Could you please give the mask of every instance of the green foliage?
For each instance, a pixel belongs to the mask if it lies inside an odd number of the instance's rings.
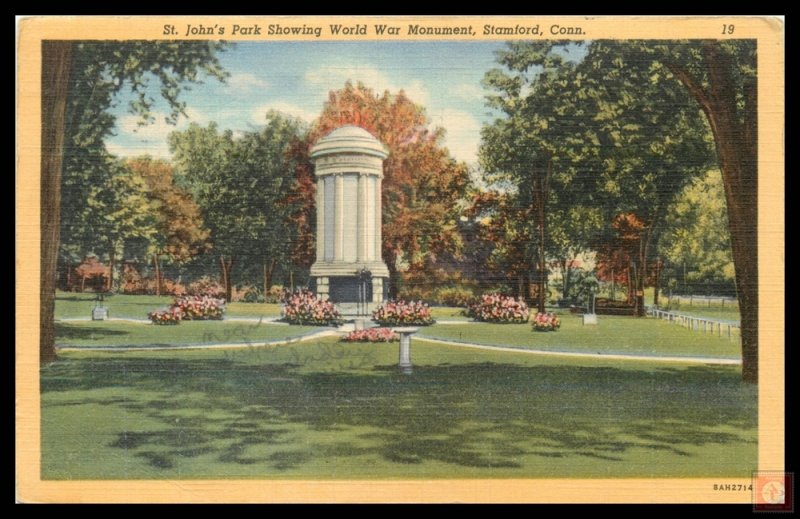
[[[204,128],[192,123],[187,130],[172,133],[169,137],[170,147],[174,155],[180,180],[188,186],[201,209],[203,219],[211,232],[214,250],[218,254],[236,258],[236,265],[251,282],[258,280],[263,265],[273,260],[286,269],[290,269],[290,248],[293,240],[292,227],[286,224],[293,208],[286,202],[293,184],[296,162],[287,152],[303,131],[302,124],[297,120],[285,117],[275,112],[268,112],[266,116],[264,129],[235,137],[231,131],[219,131],[215,122]]]
[[[717,286],[728,285],[728,292],[732,289],[734,278],[734,269],[730,245],[730,236],[727,225],[728,217],[722,179],[719,170],[711,170],[704,176],[697,179],[683,190],[679,197],[671,206],[667,216],[659,250],[668,265],[665,275],[669,278],[679,280],[675,287],[681,291],[693,285],[697,291],[706,281]]]
[[[106,151],[104,141],[114,130],[115,118],[109,111],[118,93],[129,88],[135,96],[128,109],[142,117],[142,125],[153,119],[151,111],[156,95],[163,97],[171,110],[167,120],[174,123],[185,108],[179,96],[186,83],[199,82],[204,75],[222,80],[226,75],[220,67],[216,54],[228,46],[220,42],[118,41],[77,41],[72,43],[71,63],[66,114],[61,192],[61,261],[74,262],[90,251],[108,252],[119,247],[119,240],[138,238],[149,240],[154,236],[152,208],[142,199],[143,191],[140,177],[133,176]],[[157,95],[152,82],[154,78],[158,86]]]

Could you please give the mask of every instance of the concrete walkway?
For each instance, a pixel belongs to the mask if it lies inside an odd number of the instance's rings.
[[[538,350],[485,345],[465,342],[453,341],[417,336],[413,341],[484,350],[557,357],[586,358],[591,359],[636,361],[693,364],[731,365],[741,365],[741,359],[733,359],[709,357],[677,356],[658,356],[627,354],[612,354]],[[172,345],[153,345],[108,347],[100,346],[74,347],[75,346],[57,347],[59,352],[94,351],[150,351],[196,349],[206,350],[229,349],[244,349],[258,347],[287,345],[334,336],[342,336],[346,331],[339,329],[324,329],[292,338],[267,342],[235,343]],[[244,322],[257,322],[260,320],[243,318]],[[116,319],[122,321],[131,321],[126,319]]]
[[[306,334],[291,338],[273,341],[263,342],[258,341],[239,343],[197,344],[173,345],[152,345],[130,346],[88,346],[84,347],[76,346],[56,346],[57,352],[102,351],[108,352],[117,351],[125,352],[134,351],[143,351],[194,350],[243,349],[258,347],[286,345],[332,336],[340,335],[338,331],[334,329],[326,329],[324,330],[311,332]]]
[[[227,322],[259,323],[274,325],[285,326],[289,326],[288,323],[280,321],[281,317],[226,317],[220,321]],[[104,320],[106,321],[117,322],[124,322],[140,324],[151,324],[150,319],[134,318],[116,318],[112,317]],[[80,317],[75,317],[73,318],[64,318],[56,319],[56,322],[92,322],[92,318]]]
[[[478,349],[538,355],[563,357],[586,358],[610,360],[622,360],[675,363],[728,365],[741,365],[741,359],[732,359],[709,357],[675,356],[657,356],[626,354],[612,354],[577,352],[557,351],[539,350],[493,346],[423,337],[415,337],[414,340],[446,345]]]

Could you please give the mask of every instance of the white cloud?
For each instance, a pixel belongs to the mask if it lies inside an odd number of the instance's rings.
[[[185,111],[188,118],[188,121],[197,123],[202,126],[207,124],[210,120],[209,116],[205,113],[191,107],[187,107]],[[181,117],[181,119],[178,126],[180,126],[187,118]]]
[[[306,82],[311,86],[321,89],[323,95],[332,90],[341,89],[346,81],[350,81],[355,84],[360,81],[367,87],[373,89],[376,94],[381,94],[386,90],[396,95],[402,88],[408,98],[418,104],[425,105],[429,99],[429,93],[420,80],[413,80],[403,85],[397,85],[381,71],[373,67],[354,64],[340,64],[338,65],[329,65],[309,70],[305,75]]]
[[[274,110],[290,116],[296,117],[306,122],[312,122],[321,112],[321,106],[315,110],[304,107],[285,101],[277,101],[261,105],[253,109],[251,115],[251,121],[259,125],[265,123],[265,114],[270,110]]]
[[[186,119],[182,117],[177,126],[169,124],[165,120],[166,114],[162,112],[153,112],[154,122],[140,126],[141,119],[139,116],[130,114],[119,117],[116,124],[119,135],[115,138],[109,139],[106,143],[106,147],[109,152],[118,156],[135,156],[147,154],[157,158],[169,158],[170,154],[168,149],[167,138],[170,133],[185,126]],[[189,109],[187,113],[193,121],[196,117],[203,121],[202,113]]]
[[[453,96],[459,99],[467,101],[475,101],[482,100],[485,93],[480,87],[470,83],[461,83],[453,86],[450,91]]]
[[[431,112],[431,119],[434,126],[440,126],[446,130],[445,139],[445,144],[455,158],[470,164],[477,162],[477,153],[480,141],[480,124],[469,112],[453,109],[443,109]]]
[[[237,74],[232,74],[227,80],[227,87],[232,90],[239,92],[245,92],[257,90],[263,90],[269,88],[269,82],[259,78],[251,73],[239,73]]]

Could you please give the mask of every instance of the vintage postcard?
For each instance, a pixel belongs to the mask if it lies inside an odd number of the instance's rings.
[[[793,510],[793,475],[784,463],[784,21],[769,17],[286,17],[30,17],[17,19],[16,278],[16,495],[19,502],[146,502],[739,503],[764,511]]]

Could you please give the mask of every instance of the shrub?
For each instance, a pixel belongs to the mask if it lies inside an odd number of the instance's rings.
[[[277,285],[273,285],[269,290],[269,291],[264,297],[264,303],[282,303],[287,295],[291,293],[282,286]]]
[[[154,325],[176,325],[180,323],[182,319],[182,311],[178,308],[173,306],[167,309],[155,311],[148,313],[148,317]]]
[[[511,297],[498,294],[485,294],[468,307],[467,316],[479,321],[497,323],[510,323],[521,324],[528,322],[529,312],[528,307],[524,301],[515,299]]]
[[[532,326],[534,331],[540,331],[544,332],[551,331],[555,331],[559,329],[561,325],[561,322],[558,316],[552,313],[536,313],[532,320]]]
[[[381,327],[382,328],[372,328],[360,330],[355,330],[342,337],[341,341],[346,342],[373,342],[377,343],[382,342],[394,342],[399,340],[399,335],[394,332],[390,329]]]
[[[187,293],[186,287],[182,284],[180,282],[168,279],[163,279],[162,284],[163,294],[168,295],[176,296],[178,297],[183,296]]]
[[[217,281],[212,279],[207,276],[204,276],[189,284],[187,288],[188,294],[194,296],[208,296],[208,297],[224,299],[225,295],[225,288]]]
[[[407,302],[403,300],[385,302],[372,313],[372,318],[382,326],[394,326],[401,325],[426,326],[434,323],[429,306],[422,302]]]
[[[261,289],[254,287],[250,287],[241,298],[241,301],[249,303],[270,303],[272,304],[284,302],[285,289],[281,286],[275,285],[271,287],[266,296],[262,293]]]
[[[252,292],[258,293],[258,289],[251,285],[238,286],[234,285],[231,290],[231,302],[239,302],[244,301],[247,295]]]
[[[462,287],[445,287],[437,290],[434,295],[435,303],[443,306],[460,307],[466,308],[475,298],[474,292],[470,289]]]
[[[319,325],[338,325],[341,321],[341,317],[337,309],[330,301],[318,299],[312,292],[306,289],[301,289],[286,297],[282,313],[283,319],[290,324]]]
[[[133,265],[125,264],[123,270],[120,282],[120,289],[121,293],[135,295],[145,294],[146,292],[141,274],[139,272]]]
[[[188,320],[222,320],[225,309],[225,300],[205,296],[188,296],[175,299],[172,308],[178,308],[182,313],[183,319]]]

